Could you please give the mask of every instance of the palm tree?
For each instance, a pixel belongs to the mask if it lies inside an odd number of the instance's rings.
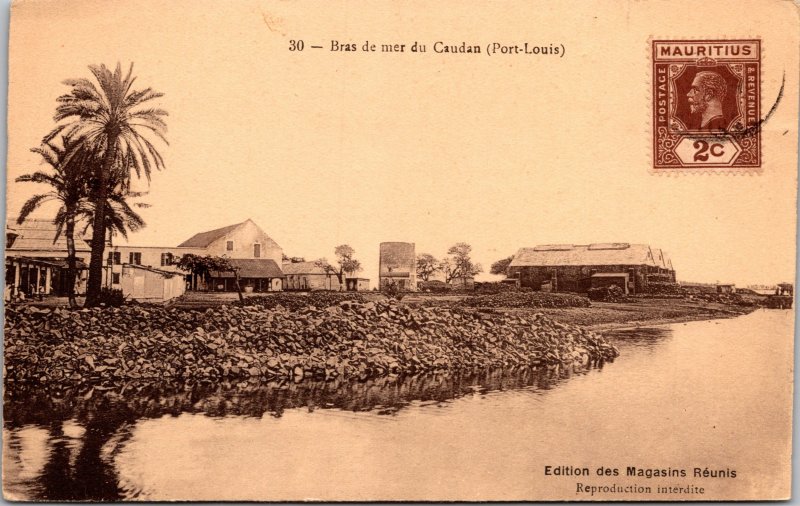
[[[77,307],[74,288],[77,271],[74,235],[76,222],[79,218],[80,210],[88,194],[87,182],[85,177],[86,153],[82,151],[80,142],[69,138],[64,137],[61,147],[50,141],[45,142],[39,147],[31,150],[41,156],[52,168],[52,172],[38,171],[20,176],[15,180],[19,182],[30,182],[49,185],[51,188],[48,192],[32,196],[22,207],[17,222],[21,225],[35,209],[48,201],[58,201],[60,206],[53,221],[57,228],[53,242],[55,243],[63,232],[67,243],[67,258],[68,264],[66,285],[70,308]]]
[[[153,135],[168,144],[164,136],[167,128],[163,117],[167,115],[166,110],[142,105],[164,95],[147,88],[138,91],[131,89],[135,79],[132,75],[133,64],[124,76],[121,67],[118,63],[113,72],[104,65],[89,67],[100,88],[88,79],[71,79],[63,83],[71,87],[70,92],[59,97],[54,120],[59,124],[45,139],[50,139],[59,134],[81,139],[84,149],[93,153],[97,162],[92,165],[93,176],[90,185],[90,200],[95,204],[92,226],[91,254],[86,307],[98,306],[102,280],[108,205],[100,205],[107,202],[111,190],[109,182],[117,178],[122,195],[126,195],[130,187],[132,172],[139,178],[143,175],[150,181],[152,169],[160,170],[164,168],[164,160],[148,136]]]
[[[106,230],[111,236],[118,234],[127,239],[129,232],[135,232],[144,228],[146,224],[141,216],[132,207],[150,207],[145,203],[137,203],[132,206],[128,201],[129,198],[135,198],[143,196],[145,192],[121,192],[118,186],[106,198],[105,215]],[[95,215],[96,203],[87,200],[83,202],[78,211],[78,215],[85,219],[86,223],[82,233],[86,234],[91,226]]]

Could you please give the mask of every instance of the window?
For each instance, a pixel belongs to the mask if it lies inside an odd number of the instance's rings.
[[[120,273],[112,273],[112,284],[120,284]]]
[[[117,251],[110,251],[108,257],[108,264],[111,265],[120,265],[121,263],[121,253]]]
[[[234,248],[233,243],[234,245],[233,241],[227,241],[226,244],[226,250],[229,251],[233,251]]]
[[[135,265],[141,265],[141,253],[139,252],[130,252],[129,255],[129,263]]]
[[[168,252],[166,253],[162,253],[161,256],[161,266],[165,266],[172,265],[174,258],[173,254]]]
[[[260,258],[261,254],[261,245],[257,243],[255,244],[254,245],[254,250],[253,252],[254,258]]]

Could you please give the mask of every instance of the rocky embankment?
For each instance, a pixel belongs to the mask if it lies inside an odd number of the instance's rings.
[[[603,338],[585,329],[555,322],[540,314],[518,316],[481,312],[469,309],[410,307],[391,301],[364,302],[357,300],[341,300],[325,307],[308,305],[292,310],[279,305],[268,309],[258,305],[241,307],[223,306],[203,311],[147,306],[125,306],[120,308],[71,311],[63,309],[6,308],[4,377],[7,385],[87,384],[113,389],[133,380],[212,381],[257,378],[267,380],[338,379],[366,379],[391,374],[411,374],[440,370],[456,371],[490,367],[546,365],[614,359],[619,352]]]

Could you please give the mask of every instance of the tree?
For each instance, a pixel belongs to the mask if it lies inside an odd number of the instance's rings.
[[[445,283],[449,284],[452,280],[458,277],[458,273],[455,268],[454,264],[452,262],[449,258],[445,258],[439,262],[438,266],[438,270],[444,275],[444,279]]]
[[[463,281],[463,286],[467,287],[467,280],[482,272],[482,268],[480,264],[473,263],[470,256],[472,247],[468,243],[460,242],[450,247],[447,252],[450,256],[449,265],[452,271],[452,278],[459,278]]]
[[[320,259],[315,262],[316,266],[322,268],[328,276],[332,275],[336,275],[341,291],[345,286],[345,274],[352,275],[362,270],[360,261],[354,258],[355,250],[349,245],[344,244],[336,247],[335,252],[337,259],[338,269],[330,265],[325,258]]]
[[[149,182],[152,169],[160,170],[164,168],[164,161],[161,155],[148,137],[152,135],[165,142],[166,124],[163,118],[168,113],[162,109],[142,105],[164,95],[149,88],[133,90],[133,63],[125,76],[118,63],[113,72],[104,65],[89,67],[100,88],[87,78],[71,79],[63,82],[72,89],[68,93],[59,97],[54,120],[59,124],[44,140],[49,140],[60,134],[71,138],[80,139],[83,149],[92,153],[92,176],[90,180],[90,198],[95,204],[92,228],[91,252],[86,307],[98,306],[101,287],[105,245],[107,200],[109,195],[109,180],[117,176],[123,195],[129,190],[132,173],[138,178],[144,175]],[[114,174],[115,168],[122,172]]]
[[[331,286],[330,279],[332,275],[337,275],[336,269],[332,266],[330,264],[327,259],[323,257],[315,261],[314,264],[317,267],[323,270],[326,276],[328,283],[329,290]]]
[[[108,196],[105,202],[105,216],[106,230],[112,238],[116,233],[127,239],[129,232],[135,232],[144,228],[146,224],[141,216],[129,204],[128,199],[142,197],[146,192],[134,192],[126,190],[112,178],[109,182],[109,188]],[[84,235],[92,225],[97,203],[87,199],[83,201],[77,213],[87,222],[83,231]],[[134,203],[133,207],[144,208],[149,206],[143,203]]]
[[[362,270],[362,268],[359,260],[352,258],[355,252],[353,248],[345,244],[335,247],[335,254],[340,268],[339,271],[339,280],[342,285],[344,281],[342,275],[346,273],[352,275]]]
[[[420,253],[416,259],[416,275],[424,281],[428,281],[432,275],[441,270],[439,261],[432,255],[427,253]]]
[[[502,275],[506,275],[509,266],[511,262],[514,258],[514,255],[497,261],[492,264],[490,270],[490,274]]]
[[[74,291],[77,272],[77,262],[74,235],[76,223],[80,215],[80,209],[88,194],[86,180],[82,173],[85,166],[85,152],[79,152],[81,148],[80,143],[67,137],[62,137],[61,147],[51,141],[44,142],[40,147],[31,149],[36,153],[52,168],[51,172],[38,171],[20,176],[15,181],[20,182],[29,182],[49,185],[51,189],[45,193],[32,196],[22,207],[17,222],[21,225],[35,209],[49,201],[58,201],[60,205],[53,222],[56,226],[56,234],[53,240],[54,244],[63,232],[67,245],[67,276],[66,283],[69,307],[73,308],[78,307]]]
[[[238,269],[231,264],[228,258],[208,255],[203,256],[187,253],[182,256],[175,264],[178,268],[191,273],[203,279],[206,286],[209,282],[213,272],[233,272],[238,296],[240,301],[244,300],[240,284]]]

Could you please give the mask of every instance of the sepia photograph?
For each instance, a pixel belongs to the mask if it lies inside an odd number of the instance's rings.
[[[4,280],[2,484],[4,500],[28,502],[223,501],[638,501],[786,500],[791,499],[800,52],[800,7],[793,1],[594,0],[481,2],[246,0],[16,0],[9,2]]]

